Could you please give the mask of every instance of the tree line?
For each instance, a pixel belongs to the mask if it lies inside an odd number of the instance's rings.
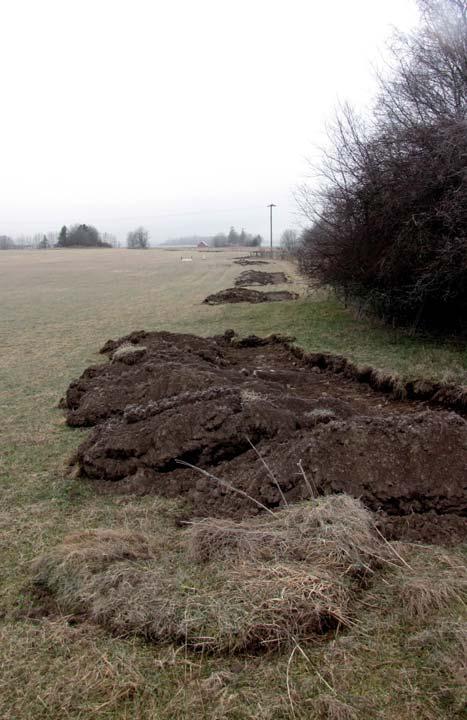
[[[0,250],[19,249],[35,249],[62,248],[97,247],[102,248],[121,247],[116,236],[108,232],[100,233],[95,226],[88,224],[76,224],[68,227],[64,224],[59,232],[50,232],[46,234],[37,233],[30,236],[22,235],[16,238],[5,235],[0,235]],[[142,227],[138,227],[135,231],[130,231],[127,236],[127,248],[147,248],[149,244],[149,232]]]
[[[236,246],[249,247],[259,247],[262,243],[262,236],[258,234],[254,235],[247,233],[243,228],[239,234],[232,225],[228,234],[219,233],[212,238],[212,246],[217,248],[220,247]]]
[[[69,228],[65,225],[61,228],[56,245],[56,247],[64,248],[71,247],[112,247],[112,244],[104,239],[99,232],[93,225],[81,224],[76,224]]]
[[[0,235],[0,250],[17,249],[46,249],[56,247],[119,247],[120,245],[115,235],[107,232],[99,233],[93,225],[77,224],[68,228],[64,225],[59,232],[52,231],[47,233],[38,233],[31,235],[23,235],[13,238],[7,235]]]
[[[23,235],[13,238],[7,235],[0,235],[0,250],[19,249],[43,249],[52,247],[57,243],[58,233],[54,232],[49,232],[45,234],[41,233],[36,233],[32,235]]]
[[[30,236],[22,236],[14,239],[6,235],[0,235],[0,249],[25,249],[29,248],[45,249],[54,247],[61,248],[94,247],[108,248],[121,246],[115,235],[106,232],[100,233],[95,226],[88,224],[76,224],[68,227],[64,224],[59,232],[50,232],[46,234],[37,234]],[[201,240],[210,246],[215,247],[240,246],[251,247],[259,247],[263,241],[261,235],[255,235],[248,233],[243,229],[238,233],[232,226],[228,234],[220,233],[214,236],[191,236],[187,238],[177,238],[165,244],[196,244]],[[149,247],[149,232],[144,227],[140,226],[127,233],[126,246],[131,249],[145,249]]]

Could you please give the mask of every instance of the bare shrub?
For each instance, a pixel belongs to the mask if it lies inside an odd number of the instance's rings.
[[[380,91],[370,121],[364,121],[348,106],[343,107],[331,132],[331,149],[326,153],[320,171],[323,182],[317,192],[303,186],[299,195],[300,207],[312,224],[305,234],[300,260],[303,272],[332,286],[346,299],[358,300],[362,308],[372,309],[387,321],[439,328],[465,328],[467,315],[467,196],[466,167],[467,145],[467,8],[461,0],[419,0],[424,24],[418,32],[396,38],[392,50],[395,68],[391,77],[380,77]]]
[[[130,231],[127,236],[127,247],[131,249],[146,249],[149,245],[149,233],[144,227],[140,226],[133,231]]]

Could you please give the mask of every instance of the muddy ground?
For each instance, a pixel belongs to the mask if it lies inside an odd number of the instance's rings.
[[[239,257],[234,260],[234,263],[245,266],[252,265],[263,265],[270,264],[268,261],[264,260],[256,259],[248,257]]]
[[[274,302],[278,301],[295,300],[299,297],[297,293],[286,291],[261,291],[239,287],[228,288],[207,296],[203,302],[211,305],[218,304],[247,302],[251,303]]]
[[[121,492],[153,492],[172,497],[183,495],[190,501],[192,514],[240,517],[258,512],[258,507],[250,500],[224,486],[225,481],[270,508],[315,494],[345,492],[362,499],[369,508],[381,514],[381,523],[388,536],[428,542],[457,542],[466,537],[467,422],[457,412],[430,409],[424,403],[397,400],[343,374],[323,370],[304,353],[295,353],[285,337],[238,339],[232,331],[215,338],[141,331],[115,341],[108,341],[102,350],[109,362],[88,368],[78,380],[72,382],[62,403],[69,426],[95,426],[88,437],[79,447],[73,460],[79,474]],[[223,483],[178,463],[185,461],[221,479]]]
[[[254,270],[244,270],[235,281],[235,286],[237,287],[259,285],[263,286],[266,285],[270,285],[281,284],[289,282],[288,278],[284,272],[269,272]]]

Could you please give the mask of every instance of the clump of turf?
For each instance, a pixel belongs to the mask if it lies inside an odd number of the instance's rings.
[[[467,567],[463,558],[455,554],[450,554],[441,548],[430,548],[427,561],[427,548],[420,546],[418,553],[414,553],[410,561],[410,573],[399,568],[389,586],[397,598],[407,617],[415,620],[455,604],[465,604],[467,597]]]
[[[175,537],[171,552],[151,538],[138,533],[98,530],[74,534],[34,563],[34,585],[52,594],[64,614],[81,615],[121,636],[138,635],[155,642],[176,641],[189,647],[217,652],[274,649],[318,636],[340,626],[352,624],[352,603],[368,576],[383,563],[394,563],[398,556],[376,530],[371,515],[360,502],[345,495],[335,495],[284,508],[273,514],[240,522],[225,520],[204,520],[193,524]]]
[[[146,354],[146,347],[142,345],[137,345],[129,343],[124,343],[117,348],[112,354],[111,358],[113,363],[119,361],[129,365],[134,364]]]
[[[208,518],[192,524],[188,534],[189,551],[192,558],[198,562],[220,559],[225,561],[246,558],[255,561],[278,561],[303,562],[314,568],[321,567],[348,574],[352,570],[366,568],[369,572],[379,561],[388,559],[388,546],[376,532],[371,516],[360,501],[343,494],[320,497],[311,502],[292,505],[279,510],[272,515],[264,515],[239,522],[226,519]]]

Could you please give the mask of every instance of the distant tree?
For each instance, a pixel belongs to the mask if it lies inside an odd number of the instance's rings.
[[[234,246],[236,245],[250,247],[260,246],[262,242],[262,237],[259,235],[253,236],[252,234],[248,233],[242,228],[241,233],[237,233],[233,227],[230,228],[229,234],[219,233],[212,238],[212,247],[219,247]]]
[[[127,247],[131,249],[144,249],[148,247],[149,241],[149,233],[144,227],[140,226],[135,230],[128,233],[127,238]]]
[[[231,226],[228,236],[228,244],[231,245],[238,245],[239,243],[240,236],[238,234],[235,230],[233,226]]]
[[[67,247],[98,247],[103,245],[103,244],[98,231],[93,225],[79,224],[71,227],[68,232],[67,241]]]
[[[15,248],[15,244],[12,238],[6,235],[1,235],[0,238],[0,250],[4,250],[11,249]]]
[[[63,226],[60,232],[57,244],[58,247],[111,247],[108,243],[103,242],[98,231],[94,226],[85,224],[75,224],[67,230],[66,226]]]
[[[292,255],[296,254],[299,247],[301,243],[298,233],[293,229],[285,229],[281,236],[280,243],[281,248],[287,252]]]
[[[38,246],[39,249],[47,249],[49,246],[49,242],[47,236],[44,234],[41,240],[39,241]]]
[[[57,246],[62,247],[66,247],[67,245],[67,228],[65,224],[61,229],[58,237]]]

